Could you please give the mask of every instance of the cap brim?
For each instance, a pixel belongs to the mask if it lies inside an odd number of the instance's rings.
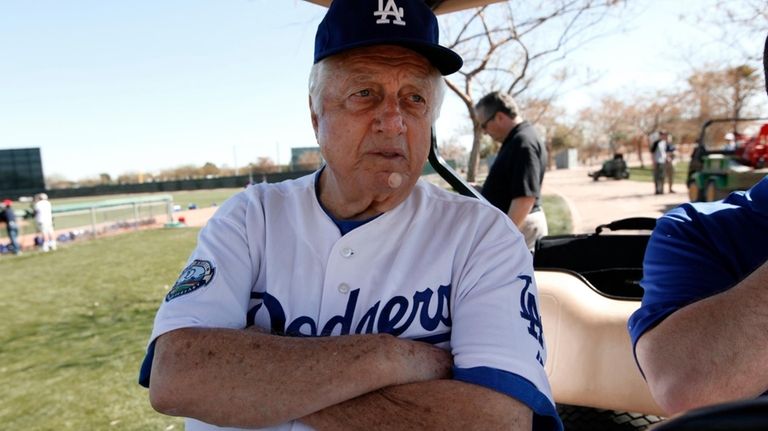
[[[458,54],[451,50],[440,45],[431,44],[404,38],[388,38],[384,39],[373,39],[347,45],[331,50],[327,50],[317,55],[314,62],[317,62],[327,57],[352,49],[369,46],[380,45],[398,45],[412,50],[422,55],[430,61],[430,63],[438,69],[442,75],[449,75],[460,70],[463,65],[463,60]]]

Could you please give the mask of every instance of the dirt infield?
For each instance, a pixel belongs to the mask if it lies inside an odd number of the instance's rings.
[[[181,211],[174,213],[174,217],[177,222],[183,216],[185,225],[193,227],[202,227],[215,212],[218,207],[207,207],[198,209]]]
[[[177,222],[183,220],[183,225],[191,227],[202,227],[215,212],[218,207],[210,207],[191,210],[178,211],[173,213],[173,221]],[[162,228],[168,221],[167,215],[156,215],[152,223],[141,224],[140,226],[133,226],[122,228],[112,228],[105,226],[113,223],[106,223],[102,225],[97,225],[98,237],[110,236],[142,229],[147,229]],[[35,234],[19,235],[19,242],[24,252],[35,250],[34,241]],[[63,229],[55,231],[55,235],[67,234],[74,231],[78,231],[78,229]],[[24,224],[33,223],[30,220],[23,220],[20,222]],[[89,238],[89,233],[82,233],[83,239]],[[7,242],[7,238],[3,238],[3,242]]]

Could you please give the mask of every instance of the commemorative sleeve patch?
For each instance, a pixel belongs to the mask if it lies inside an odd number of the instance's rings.
[[[215,269],[209,261],[203,260],[194,260],[184,269],[172,288],[165,297],[166,302],[178,297],[194,291],[210,283],[213,278],[215,273]]]

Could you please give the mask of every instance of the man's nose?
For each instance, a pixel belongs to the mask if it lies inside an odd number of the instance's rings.
[[[379,107],[376,118],[374,123],[375,131],[394,136],[404,133],[406,129],[405,121],[403,116],[399,98],[392,96],[384,99]]]

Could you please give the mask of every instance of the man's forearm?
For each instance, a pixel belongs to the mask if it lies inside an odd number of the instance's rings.
[[[386,386],[447,377],[451,366],[450,354],[427,344],[399,339],[383,334],[312,338],[283,337],[247,330],[187,328],[170,332],[158,338],[150,381],[150,398],[154,407],[163,413],[194,418],[217,425],[243,427],[264,427],[292,420]]]
[[[346,429],[351,430],[371,430],[436,429],[447,430],[488,429],[523,430],[530,431],[532,426],[532,412],[528,407],[513,398],[487,388],[454,380],[435,380],[424,382],[388,387],[327,408],[301,419],[306,424],[318,430]]]
[[[671,414],[697,407],[732,400],[754,397],[768,390],[768,368],[766,361],[768,354],[768,261],[730,290],[702,300],[678,310],[640,338],[637,344],[637,357],[648,381],[652,394],[661,407]]]
[[[515,225],[519,228],[521,227],[523,222],[535,204],[535,197],[529,196],[524,196],[513,199],[508,210],[508,215]]]

